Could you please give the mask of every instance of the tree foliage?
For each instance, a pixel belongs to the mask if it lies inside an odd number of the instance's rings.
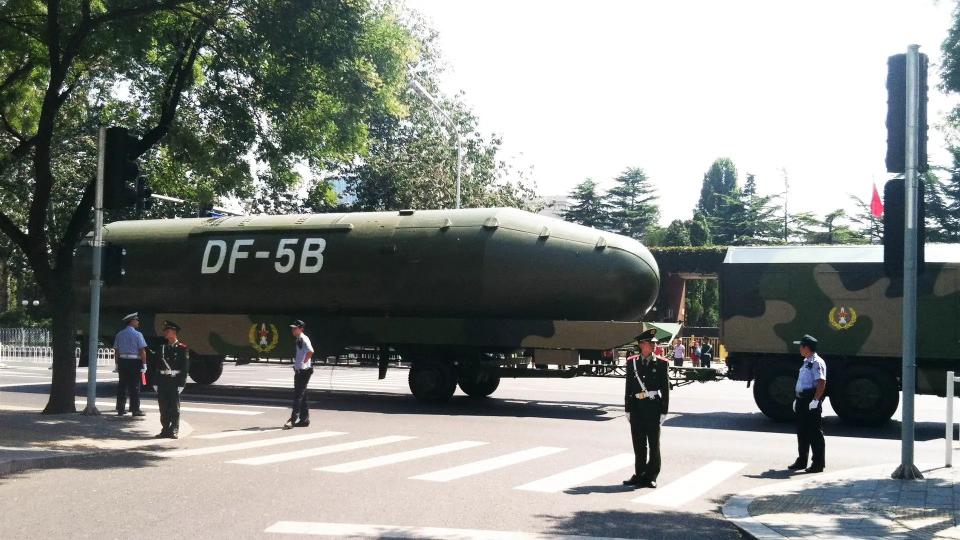
[[[637,239],[642,239],[646,233],[651,227],[656,226],[659,215],[659,209],[656,202],[657,198],[654,186],[643,170],[637,167],[629,167],[615,178],[615,185],[607,192],[607,203],[610,209],[609,218],[611,231]]]
[[[570,194],[571,204],[563,213],[563,219],[579,224],[604,230],[609,227],[609,207],[604,196],[600,193],[596,182],[588,178],[576,186]]]

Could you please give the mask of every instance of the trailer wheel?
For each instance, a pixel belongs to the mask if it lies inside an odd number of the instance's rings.
[[[753,388],[755,402],[763,414],[775,421],[782,422],[794,420],[793,403],[795,396],[796,370],[787,364],[781,363],[774,363],[759,369]]]
[[[500,377],[498,367],[487,363],[476,363],[461,364],[458,375],[458,384],[462,391],[471,397],[478,398],[482,398],[487,397],[496,391],[500,383]]]
[[[191,354],[189,373],[190,378],[196,383],[205,385],[214,383],[222,374],[224,357],[209,355],[195,355]]]
[[[833,381],[828,380],[827,387],[832,406],[841,420],[849,424],[867,426],[879,426],[890,420],[899,405],[899,394],[896,378],[890,372],[866,366],[855,366],[843,372],[836,382],[836,388],[831,388]]]
[[[439,403],[448,401],[455,392],[457,380],[455,376],[453,366],[447,363],[420,360],[414,361],[409,371],[408,382],[412,394],[418,399],[426,402]]]

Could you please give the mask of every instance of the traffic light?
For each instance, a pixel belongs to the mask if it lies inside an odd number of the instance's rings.
[[[118,284],[122,281],[125,274],[124,265],[124,257],[126,253],[125,249],[121,246],[107,243],[102,252],[102,275],[104,283],[109,286]]]
[[[899,54],[888,57],[888,72],[886,85],[888,93],[888,109],[886,121],[887,137],[886,168],[889,173],[905,173],[906,97],[906,54]],[[924,172],[928,170],[927,155],[927,114],[928,88],[927,84],[928,56],[921,53],[919,57],[918,151],[917,171]]]
[[[137,189],[134,184],[139,174],[139,168],[133,155],[133,147],[137,139],[129,135],[126,128],[118,127],[111,127],[106,129],[106,138],[104,151],[104,188],[103,207],[107,209],[119,209],[135,205],[138,199]]]
[[[904,260],[905,192],[905,183],[903,179],[895,179],[887,182],[884,189],[883,241],[884,251],[884,266],[887,275],[891,277],[902,277]],[[917,274],[923,273],[925,258],[924,246],[925,240],[924,181],[917,181],[918,188],[917,241]]]
[[[153,205],[153,191],[147,184],[147,179],[143,176],[139,176],[137,179],[137,205],[138,215],[142,213],[143,210],[150,210]]]

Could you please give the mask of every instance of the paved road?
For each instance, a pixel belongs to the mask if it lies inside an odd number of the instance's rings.
[[[277,398],[203,394],[199,388],[187,389],[184,417],[194,426],[193,436],[177,442],[177,449],[92,458],[61,469],[29,472],[0,479],[0,537],[140,537],[281,538],[287,535],[489,537],[495,531],[535,535],[634,538],[740,538],[739,533],[718,514],[719,503],[731,494],[788,478],[782,469],[795,458],[795,438],[789,425],[773,424],[757,412],[744,383],[722,382],[676,388],[663,436],[664,468],[658,490],[626,491],[619,482],[630,473],[630,444],[622,407],[622,379],[504,380],[493,399],[475,400],[459,394],[446,406],[424,406],[408,395],[404,370],[391,371],[386,381],[377,381],[374,368],[319,368],[313,378],[315,410],[311,427],[286,431],[276,429],[288,416],[284,389],[293,386],[289,366],[228,366],[218,386],[276,386]],[[844,427],[827,407],[828,469],[836,470],[899,459],[899,422],[875,429]],[[935,462],[942,459],[943,399],[920,397],[917,404],[917,460]],[[19,365],[0,369],[0,402],[43,406],[43,372]],[[100,409],[110,409],[110,398],[103,397]],[[113,379],[107,368],[97,378]],[[104,383],[105,397],[113,383]]]

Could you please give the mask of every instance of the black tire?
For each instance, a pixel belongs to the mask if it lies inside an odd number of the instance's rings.
[[[457,380],[452,365],[447,363],[420,360],[414,361],[409,371],[408,382],[412,394],[419,400],[431,403],[440,403],[449,401],[456,389]]]
[[[785,422],[794,420],[793,403],[795,396],[795,387],[797,376],[797,369],[785,363],[773,363],[759,369],[757,376],[754,382],[753,391],[755,402],[762,413],[771,419],[778,422]]]
[[[855,366],[841,373],[835,382],[829,379],[827,385],[829,398],[836,413],[845,423],[862,426],[880,426],[889,421],[899,405],[899,392],[896,378],[891,372],[869,366]]]
[[[191,354],[190,362],[189,375],[192,380],[198,384],[211,384],[218,380],[223,371],[223,364],[224,358],[218,356],[196,355]]]
[[[498,366],[484,363],[461,364],[458,374],[458,383],[461,390],[469,396],[475,398],[484,398],[489,396],[496,391],[500,383],[500,378]]]

